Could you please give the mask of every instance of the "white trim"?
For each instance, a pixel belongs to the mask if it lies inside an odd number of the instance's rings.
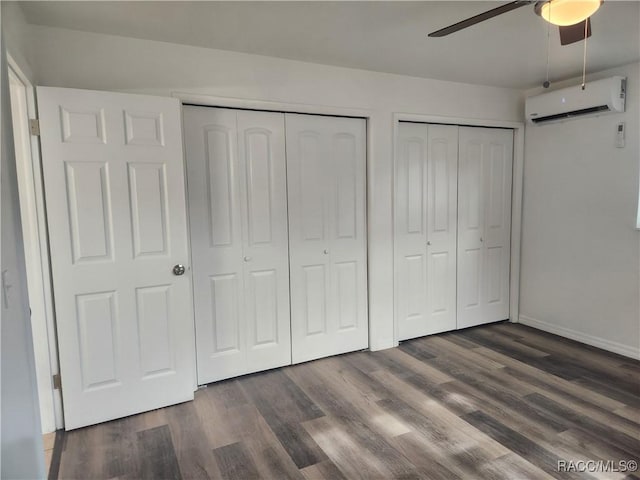
[[[520,282],[522,221],[523,195],[524,163],[524,144],[525,130],[524,123],[521,123],[519,127],[514,128],[514,152],[512,178],[512,209],[511,216],[510,285],[510,321],[517,324],[519,317]]]
[[[403,113],[398,112],[393,114],[395,123],[402,121],[454,125],[465,126],[489,127],[515,129],[524,129],[524,122],[504,121],[500,120],[442,116],[422,114]]]
[[[372,268],[371,252],[372,223],[373,187],[373,166],[371,162],[374,157],[374,131],[372,119],[374,114],[373,110],[348,108],[336,106],[268,101],[256,99],[247,99],[180,92],[172,92],[172,97],[179,99],[183,104],[189,104],[216,107],[309,114],[364,118],[366,122],[366,200],[367,208],[366,215],[367,243],[366,247],[367,255],[367,288],[369,347],[371,351],[383,350],[397,345],[392,338],[377,338],[372,334],[374,330],[371,317],[373,309],[372,302],[371,272]]]
[[[172,96],[179,99],[184,104],[189,104],[229,108],[244,109],[251,109],[265,111],[272,111],[292,113],[303,113],[321,115],[346,116],[364,118],[368,119],[373,115],[373,111],[366,109],[357,109],[333,106],[297,103],[289,103],[269,101],[254,99],[246,99],[179,92],[172,92]]]
[[[519,318],[519,323],[547,332],[567,338],[611,352],[638,360],[640,360],[640,349],[616,342],[604,339],[544,321],[532,318],[521,314]]]
[[[17,160],[18,183],[28,281],[30,306],[35,315],[32,316],[32,329],[41,418],[43,433],[49,433],[64,426],[63,420],[61,392],[53,388],[52,375],[59,373],[53,301],[49,258],[43,185],[40,164],[40,152],[38,138],[30,135],[28,123],[28,119],[37,117],[35,93],[34,87],[14,59],[8,54],[8,70],[24,87],[26,110],[22,115],[28,117],[20,119],[28,140],[23,147],[28,154]]]
[[[398,112],[393,114],[393,138],[392,199],[392,221],[395,226],[395,167],[397,163],[397,145],[398,125],[399,121],[468,126],[503,128],[514,129],[514,146],[512,188],[511,248],[510,259],[511,264],[510,271],[510,309],[509,313],[511,322],[517,323],[519,316],[520,270],[520,256],[521,236],[524,159],[524,132],[525,124],[521,122],[505,121],[499,120],[428,115]],[[395,272],[394,275],[394,310],[394,346],[398,346],[398,325],[395,301]],[[393,247],[394,253],[393,257],[395,262],[395,241]]]

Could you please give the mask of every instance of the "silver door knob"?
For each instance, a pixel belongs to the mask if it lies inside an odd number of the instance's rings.
[[[480,242],[483,242],[483,238],[481,236],[480,238]]]
[[[427,241],[427,245],[430,246],[431,244],[431,242],[429,241]]]
[[[183,275],[185,273],[186,269],[186,267],[185,266],[181,264],[178,264],[174,266],[172,270],[174,275],[179,276]]]
[[[328,249],[324,249],[323,253],[326,255],[327,254],[329,254],[329,250]]]
[[[251,261],[251,257],[249,256],[245,256],[244,259],[245,262],[247,262]]]

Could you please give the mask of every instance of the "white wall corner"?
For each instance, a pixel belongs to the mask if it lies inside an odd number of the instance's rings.
[[[560,326],[520,314],[519,317],[519,323],[550,333],[573,340],[627,357],[640,360],[640,349],[617,342],[604,339]]]

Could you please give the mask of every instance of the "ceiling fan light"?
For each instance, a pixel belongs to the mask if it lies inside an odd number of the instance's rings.
[[[574,25],[585,20],[596,12],[602,3],[602,0],[550,0],[540,3],[536,11],[547,21],[555,25],[562,26]]]

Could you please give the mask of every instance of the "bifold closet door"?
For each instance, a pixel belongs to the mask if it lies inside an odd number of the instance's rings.
[[[296,363],[368,347],[366,240],[366,123],[363,119],[291,114],[286,114],[287,171],[290,233],[292,360]]]
[[[184,111],[189,200],[198,375],[198,383],[202,384],[251,372],[282,366],[290,363],[289,284],[284,114],[187,106]]]
[[[451,126],[401,122],[398,127],[397,160],[395,177],[395,279],[396,316],[398,323],[398,339],[402,340],[456,329],[456,255],[458,126]]]
[[[195,363],[190,279],[188,273],[173,267],[179,264],[188,265],[188,244],[180,104],[176,99],[74,89],[37,87],[41,132],[42,160],[46,199],[64,407],[65,429],[72,429],[159,408],[193,399]]]
[[[508,319],[509,313],[510,239],[512,167],[513,151],[513,130],[490,128],[460,127],[458,234],[458,329],[486,323]]]

